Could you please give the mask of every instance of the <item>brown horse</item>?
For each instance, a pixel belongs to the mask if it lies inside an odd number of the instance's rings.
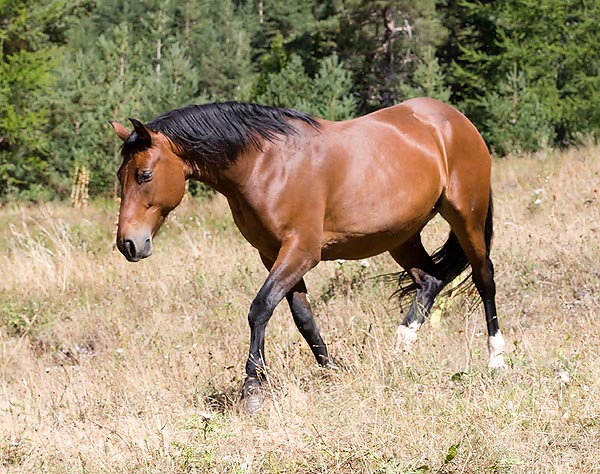
[[[492,234],[492,209],[490,185],[491,158],[482,137],[466,117],[446,104],[420,97],[357,119],[341,122],[326,121],[292,110],[232,102],[186,107],[163,114],[145,125],[132,118],[133,132],[112,121],[116,133],[124,142],[122,149],[123,162],[117,174],[121,184],[121,202],[116,245],[128,260],[134,262],[151,255],[153,237],[170,211],[178,205],[184,194],[186,178],[204,182],[227,197],[236,225],[251,245],[257,249],[269,274],[250,307],[248,318],[251,332],[250,347],[242,393],[249,411],[257,410],[262,403],[261,378],[264,371],[264,330],[277,304],[286,297],[296,324],[321,366],[335,367],[318,330],[307,297],[303,276],[322,260],[367,258],[387,251],[410,276],[416,297],[398,331],[398,345],[409,346],[442,288],[470,265],[474,283],[484,303],[488,333],[489,367],[504,367],[503,354],[505,346],[496,315],[493,266],[489,256]],[[419,233],[438,212],[452,227],[444,247],[430,256],[423,247]]]

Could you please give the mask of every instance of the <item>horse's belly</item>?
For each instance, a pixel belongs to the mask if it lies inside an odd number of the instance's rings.
[[[321,260],[349,259],[359,259],[371,257],[388,251],[397,247],[419,232],[422,228],[436,213],[432,210],[431,214],[424,216],[409,223],[385,230],[368,233],[360,232],[325,232],[323,238],[321,249]]]
[[[414,179],[399,179],[396,188],[385,179],[371,181],[370,186],[362,186],[361,192],[357,192],[359,186],[347,186],[355,192],[338,193],[335,200],[331,200],[325,215],[321,244],[322,258],[326,260],[343,258],[348,259],[367,258],[395,248],[419,232],[428,221],[437,213],[436,206],[442,191],[442,183],[432,166],[428,177],[436,177],[428,181],[418,176]]]

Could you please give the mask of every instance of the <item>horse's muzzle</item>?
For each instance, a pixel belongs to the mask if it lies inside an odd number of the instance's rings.
[[[126,238],[117,240],[117,246],[119,250],[129,262],[136,262],[144,258],[149,257],[152,253],[152,240],[149,236],[144,239]]]

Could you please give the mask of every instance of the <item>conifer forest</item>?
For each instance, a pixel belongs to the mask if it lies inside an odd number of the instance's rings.
[[[110,129],[109,120],[127,121],[128,116],[148,121],[161,113],[186,104],[233,100],[289,107],[332,120],[345,120],[418,96],[431,96],[455,105],[475,123],[496,156],[569,146],[595,139],[600,129],[599,8],[597,0],[206,0],[147,0],[132,2],[109,0],[0,0],[0,200],[46,200],[68,198],[76,169],[88,169],[90,196],[110,195],[114,192],[119,143]]]

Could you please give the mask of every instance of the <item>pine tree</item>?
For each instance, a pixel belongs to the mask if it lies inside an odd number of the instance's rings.
[[[196,16],[191,29],[189,45],[189,54],[198,70],[198,91],[215,100],[248,100],[255,77],[255,72],[252,65],[251,38],[251,31],[247,27],[251,12],[246,8],[236,8],[232,0],[212,0],[207,2],[203,2],[200,8],[196,10]]]
[[[504,155],[511,153],[532,152],[547,147],[554,140],[555,134],[550,119],[549,110],[543,106],[542,100],[534,91],[524,73],[515,67],[512,72],[499,82],[495,91],[486,94],[482,103],[487,112],[487,118],[483,125],[486,131],[486,136],[495,154]]]
[[[516,104],[516,115],[526,117],[535,112],[538,119],[535,123],[538,146],[547,143],[564,146],[577,141],[580,136],[600,132],[600,113],[595,105],[599,101],[600,79],[600,60],[597,49],[600,39],[600,32],[597,27],[600,11],[596,1],[526,0],[505,0],[477,1],[465,0],[458,3],[449,2],[448,7],[452,21],[453,52],[451,74],[454,97],[477,124],[481,124],[493,147],[498,150],[530,149],[533,142],[515,126],[499,131],[506,110]],[[519,96],[519,100],[514,100],[515,93]]]
[[[311,78],[305,70],[300,56],[293,54],[289,57],[280,58],[281,69],[264,75],[264,87],[261,93],[253,97],[257,102],[277,106],[295,108],[331,120],[342,120],[351,118],[355,115],[356,102],[351,93],[352,85],[351,75],[343,66],[336,55],[325,58],[320,62],[319,70],[315,77]]]
[[[331,120],[347,120],[353,118],[356,112],[357,102],[352,93],[353,84],[351,74],[344,67],[338,56],[334,54],[321,60],[319,70],[314,79],[310,83],[310,96],[301,100],[299,108],[307,111],[321,117]]]
[[[52,94],[57,70],[60,64],[61,46],[64,40],[60,19],[64,11],[64,4],[58,1],[4,0],[0,2],[0,49],[2,56],[0,63],[0,199],[6,199],[10,194],[33,198],[49,197],[45,190],[50,178],[51,168],[48,161],[49,138],[47,134],[50,108],[49,98]]]
[[[284,0],[263,0],[262,5],[262,11],[258,12],[259,23],[253,35],[252,43],[256,59],[270,51],[270,46],[276,38],[280,37],[286,53],[300,56],[307,74],[311,77],[317,74],[322,59],[334,53],[337,47],[337,37],[340,31],[339,18],[340,1],[328,0],[324,1],[306,0],[299,2],[291,2]]]
[[[118,164],[118,145],[115,141],[108,121],[115,119],[126,122],[128,117],[135,117],[147,121],[160,113],[197,100],[198,73],[184,49],[176,38],[172,26],[170,4],[165,2],[163,9],[141,17],[135,22],[123,21],[109,27],[90,45],[80,38],[79,48],[71,52],[66,59],[60,85],[64,101],[61,109],[57,109],[56,126],[54,130],[53,154],[56,158],[56,168],[62,168],[67,173],[77,165],[84,165],[91,170],[90,193],[95,194],[111,192],[114,185],[114,172]],[[150,41],[136,41],[140,31],[145,30]],[[64,149],[69,150],[68,159],[64,160]]]
[[[429,48],[435,48],[446,39],[446,30],[440,17],[434,0],[420,1],[415,0],[393,1],[375,1],[356,0],[346,2],[340,14],[340,36],[338,41],[339,55],[353,73],[356,94],[359,98],[361,112],[365,112],[400,102],[403,98],[405,89]]]
[[[427,47],[421,60],[410,80],[411,84],[402,84],[399,88],[405,99],[416,97],[428,97],[437,99],[445,102],[449,102],[451,95],[450,87],[445,83],[445,76],[442,71],[441,67],[432,47]]]

